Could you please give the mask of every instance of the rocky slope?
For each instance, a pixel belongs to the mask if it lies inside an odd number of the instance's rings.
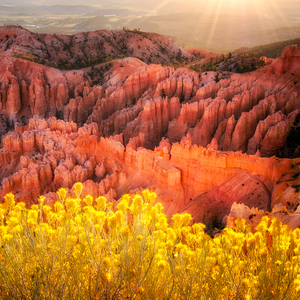
[[[186,59],[190,59],[195,56],[176,45],[174,38],[153,33],[149,33],[137,31],[109,30],[102,30],[78,33],[73,35],[65,35],[37,34],[17,26],[0,26],[0,54],[4,53],[14,56],[22,57],[45,64],[62,64],[67,66],[68,63],[79,63],[87,58],[91,60],[98,58],[104,59],[108,57],[118,58],[121,55],[130,56],[134,55],[141,60],[145,62],[162,64],[179,63]]]
[[[201,75],[185,68],[176,69],[153,64],[148,65],[135,58],[130,58],[114,61],[104,75],[105,79],[102,85],[93,84],[84,70],[62,71],[32,62],[12,57],[6,52],[0,56],[0,89],[2,144],[0,155],[1,196],[12,190],[20,202],[33,203],[40,193],[45,194],[49,203],[57,196],[52,192],[61,187],[69,188],[71,194],[73,184],[78,181],[84,182],[84,194],[90,193],[94,196],[105,195],[110,199],[117,201],[121,194],[147,187],[157,192],[168,216],[180,211],[192,213],[195,222],[202,221],[208,224],[216,215],[221,220],[228,214],[234,202],[267,211],[279,203],[287,206],[290,214],[298,208],[299,184],[298,180],[300,159],[280,159],[273,156],[284,146],[294,124],[299,122],[300,104],[299,98],[300,88],[300,52],[296,46],[289,46],[283,52],[280,59],[257,71],[243,74],[223,73],[218,75],[220,81],[216,82],[216,72],[208,72]],[[53,116],[64,118],[59,120]]]
[[[108,138],[100,137],[97,124],[93,123],[78,128],[76,123],[63,121],[50,118],[46,120],[35,116],[26,127],[15,123],[15,130],[7,134],[2,138],[3,146],[1,154],[2,175],[2,190],[3,195],[10,191],[16,193],[17,199],[30,203],[35,201],[37,195],[52,192],[61,187],[72,188],[73,184],[78,181],[84,182],[84,193],[90,193],[95,196],[105,195],[112,199],[117,199],[123,193],[138,188],[148,187],[157,191],[168,215],[172,214],[181,210],[190,212],[194,215],[195,221],[201,220],[204,211],[210,213],[206,206],[207,199],[213,211],[221,206],[211,202],[212,198],[224,204],[229,211],[233,200],[266,209],[271,206],[273,186],[291,167],[290,159],[264,158],[239,153],[215,151],[196,146],[184,141],[170,145],[167,140],[162,140],[154,152],[138,146],[145,139],[142,134],[138,138],[132,138],[126,147],[122,144],[122,136],[116,136]]]

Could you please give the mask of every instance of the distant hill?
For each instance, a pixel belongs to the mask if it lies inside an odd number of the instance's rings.
[[[0,26],[3,26],[4,24],[11,25],[26,25],[29,23],[23,20],[0,20]]]
[[[154,33],[142,32],[137,30],[133,31],[127,30],[103,30],[84,32],[78,33],[74,35],[42,34],[33,33],[19,26],[6,26],[0,27],[0,54],[5,52],[6,54],[63,69],[76,69],[94,65],[119,58],[130,57],[135,57],[149,64],[153,63],[165,65],[183,63],[195,58],[193,54],[176,45],[176,40],[171,37]]]
[[[300,38],[294,38],[296,39],[292,39],[273,43],[262,45],[257,46],[252,48],[240,48],[234,51],[234,53],[243,52],[253,55],[257,57],[265,56],[269,58],[275,58],[279,57],[285,47],[289,45],[294,44],[300,45]]]
[[[95,16],[97,17],[92,18],[73,26],[72,29],[76,32],[78,32],[98,30],[101,28],[105,28],[106,29],[110,28],[111,29],[116,29],[112,27],[107,17],[99,16]]]

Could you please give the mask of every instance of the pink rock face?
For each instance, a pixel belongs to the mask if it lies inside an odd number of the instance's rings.
[[[246,224],[249,224],[254,229],[259,223],[261,219],[265,214],[265,210],[259,210],[255,208],[250,209],[247,205],[234,203],[231,208],[230,213],[224,218],[225,224],[226,222],[227,227],[231,228],[235,226],[235,221],[242,218],[246,220]],[[293,229],[299,228],[300,224],[300,210],[298,209],[293,213],[288,213],[286,207],[281,204],[277,204],[268,215],[270,218],[274,217],[278,219],[283,223],[289,225],[290,228]]]
[[[33,62],[18,59],[2,54],[0,57],[0,108],[8,115],[10,122],[23,121],[24,117],[28,118],[33,115],[38,115],[47,117],[54,116],[57,110],[62,110],[69,100],[69,86],[72,88],[77,86],[82,80],[82,71],[62,71],[33,63]],[[101,94],[102,87],[95,87],[95,94]],[[30,111],[27,110],[30,106]],[[91,106],[90,113],[92,108]]]
[[[181,212],[186,212],[191,214],[195,222],[202,222],[208,224],[214,216],[221,222],[225,216],[229,214],[231,207],[234,202],[238,203],[242,203],[251,207],[257,207],[263,210],[267,210],[271,200],[271,193],[268,188],[272,187],[272,183],[268,179],[246,172],[240,172],[238,175],[234,175],[217,187],[192,200],[182,208]]]
[[[63,109],[62,108],[67,102],[69,98],[69,91],[67,86],[61,83],[57,86],[56,96],[54,91],[53,93],[53,97],[54,96],[53,102],[55,103],[54,107],[57,106],[55,107],[59,110]]]
[[[79,125],[83,125],[89,116],[92,112],[97,100],[102,98],[104,94],[103,95],[103,90],[101,86],[96,86],[92,89],[86,82],[86,86],[75,86],[75,95],[77,95],[76,99],[71,99],[68,104],[64,108],[64,121],[72,121],[78,123]],[[58,105],[61,109],[66,102],[66,100]],[[78,96],[79,92],[77,91],[82,88],[81,94],[83,94],[83,97]],[[58,100],[59,99],[63,98],[58,96]],[[68,99],[67,95],[65,99]]]
[[[169,111],[174,104],[174,99],[172,102],[167,99],[169,98],[158,98],[153,101],[146,101],[143,111],[139,113],[138,117],[133,121],[129,123],[124,131],[124,135],[125,143],[133,136],[137,136],[141,133],[144,135],[145,141],[144,147],[152,149],[157,145],[158,145],[163,136],[167,133],[168,129],[168,125],[171,117]],[[180,105],[178,98],[177,101],[178,109]]]
[[[7,109],[8,110],[10,115],[13,115],[17,113],[21,108],[21,107],[20,86],[18,82],[18,78],[12,75],[11,75],[9,79],[9,87],[7,93],[7,101],[6,105]]]
[[[37,115],[44,116],[46,111],[46,101],[47,91],[45,88],[45,82],[42,74],[38,73],[37,72],[37,76],[33,78],[33,79],[30,86],[29,87],[29,102],[31,109],[31,111],[33,115]]]
[[[15,116],[21,108],[21,97],[20,86],[18,82],[18,78],[11,74],[11,72],[7,71],[4,76],[4,80],[0,85],[0,105],[1,109],[7,109],[7,112],[13,120]]]

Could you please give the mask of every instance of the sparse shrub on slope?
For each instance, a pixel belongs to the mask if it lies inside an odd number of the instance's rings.
[[[213,240],[205,233],[203,224],[189,225],[191,218],[190,214],[174,215],[170,226],[160,203],[153,205],[156,195],[146,190],[139,195],[124,195],[115,208],[102,197],[95,199],[90,196],[80,199],[82,185],[78,183],[74,186],[76,197],[67,199],[65,189],[58,190],[60,201],[55,203],[53,209],[44,204],[45,198],[41,195],[38,205],[32,205],[30,209],[26,209],[24,203],[16,204],[12,193],[5,196],[5,201],[0,207],[0,299],[241,299],[300,299],[300,229],[292,230],[275,219],[264,217],[253,234],[243,220],[237,220],[235,229],[225,229],[223,234]]]
[[[262,56],[265,56],[269,58],[275,58],[279,57],[286,46],[294,44],[298,44],[299,46],[300,41],[299,37],[294,39],[286,40],[268,44],[255,46],[255,47],[243,49],[246,52],[253,55],[258,58]],[[236,52],[239,51],[238,49]]]

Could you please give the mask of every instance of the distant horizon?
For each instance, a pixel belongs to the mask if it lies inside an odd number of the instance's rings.
[[[127,28],[132,30],[137,29],[148,32],[155,32],[163,35],[174,36],[181,47],[192,47],[220,53],[226,52],[245,47],[249,47],[298,38],[300,38],[300,1],[296,0],[281,1],[277,0],[214,0],[209,1],[199,0],[177,0],[173,1],[167,0],[147,0],[143,1],[133,0],[87,0],[83,2],[78,0],[55,0],[51,1],[41,0],[0,0],[0,5],[4,5],[0,12],[0,24],[19,24],[30,30],[42,33],[72,34],[79,32],[103,29],[109,30]],[[64,9],[60,8],[61,5],[70,7]]]
[[[165,14],[177,12],[177,13],[186,12],[208,12],[220,15],[226,14],[233,12],[243,14],[253,14],[260,15],[264,14],[271,15],[275,14],[280,15],[282,10],[288,11],[291,13],[297,13],[298,9],[300,13],[300,1],[296,0],[289,0],[285,1],[275,0],[225,0],[212,0],[208,2],[203,0],[184,0],[186,1],[177,0],[173,1],[169,0],[147,0],[143,1],[133,0],[114,0],[110,1],[106,0],[87,0],[83,2],[80,0],[54,0],[50,1],[44,0],[0,0],[0,5],[15,6],[31,5],[34,6],[47,6],[49,7],[58,5],[69,6],[97,6],[98,9],[119,8],[129,8],[143,11],[144,10]]]
[[[204,0],[177,0],[173,1],[169,0],[146,0],[142,1],[134,0],[114,0],[110,1],[106,0],[87,0],[83,2],[82,0],[50,0],[52,1],[44,0],[1,0],[0,5],[47,5],[47,6],[58,5],[108,5],[112,6],[117,5],[132,5],[149,8],[149,6],[165,6],[169,4],[174,5],[180,4],[189,5],[199,6],[203,8],[216,6],[217,7],[227,8],[238,7],[247,7],[256,6],[258,9],[265,6],[271,9],[275,4],[278,8],[293,5],[298,5],[300,8],[300,2],[297,0],[288,0],[284,1],[276,0],[225,0],[212,0],[208,2]]]

